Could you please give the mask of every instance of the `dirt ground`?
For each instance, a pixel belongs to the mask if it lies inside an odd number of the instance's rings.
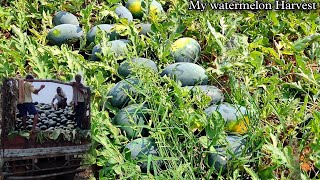
[[[90,168],[88,168],[83,172],[77,173],[74,178],[73,180],[95,180],[94,175],[92,168],[88,167]]]

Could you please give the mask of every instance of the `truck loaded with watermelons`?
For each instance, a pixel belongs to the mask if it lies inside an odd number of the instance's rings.
[[[28,114],[26,121],[26,128],[24,128],[20,114],[17,106],[19,98],[19,80],[14,78],[6,78],[1,82],[0,103],[0,121],[1,145],[0,160],[1,166],[0,173],[1,179],[31,179],[55,177],[59,179],[71,179],[76,173],[85,170],[80,167],[83,165],[82,160],[83,155],[88,151],[91,145],[90,134],[90,87],[83,87],[85,93],[84,97],[85,111],[83,114],[83,128],[76,128],[74,108],[73,110],[72,101],[63,108],[54,108],[51,104],[40,102],[34,102],[37,111],[39,116],[34,133],[31,133],[31,131],[34,116]],[[55,87],[62,87],[72,89],[71,85],[64,82],[52,80],[32,80],[32,83],[46,83],[50,86]],[[50,96],[47,92],[43,92],[40,99]],[[25,80],[21,82],[30,81],[31,80]],[[55,89],[52,88],[54,94]]]

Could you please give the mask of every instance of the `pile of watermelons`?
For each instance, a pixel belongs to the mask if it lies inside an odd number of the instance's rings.
[[[44,131],[53,131],[59,129],[72,131],[76,126],[74,118],[74,115],[72,107],[72,106],[67,105],[65,109],[61,109],[55,110],[50,104],[40,103],[35,105],[38,112],[39,113],[38,122],[36,125],[36,129],[38,129]],[[17,115],[18,119],[17,117],[15,128],[18,132],[24,128],[23,126],[22,119],[18,113]],[[26,126],[27,124],[27,130],[31,130],[33,125],[33,120],[34,116],[32,115],[27,115]]]
[[[115,84],[109,92],[107,103],[119,110],[112,119],[112,123],[120,128],[122,132],[131,142],[125,146],[131,153],[132,159],[138,159],[144,156],[152,155],[157,156],[158,152],[155,140],[148,136],[148,130],[142,126],[148,126],[150,117],[148,103],[138,104],[128,104],[132,97],[139,96],[135,87],[139,82],[139,78],[133,77],[132,66],[137,66],[149,69],[155,73],[175,79],[179,83],[193,93],[202,92],[211,98],[211,105],[204,111],[209,117],[215,112],[219,112],[226,123],[226,129],[230,134],[226,139],[234,155],[240,155],[244,147],[245,139],[240,136],[247,132],[247,126],[249,122],[248,113],[245,107],[238,106],[223,102],[224,96],[221,90],[214,86],[208,85],[208,77],[204,68],[196,63],[200,59],[201,48],[199,44],[195,39],[188,37],[183,37],[176,40],[171,46],[171,55],[176,62],[167,66],[160,73],[158,66],[155,61],[142,57],[138,57],[127,59],[119,64],[118,73],[123,79]],[[79,23],[76,17],[70,13],[62,11],[56,13],[53,20],[56,26],[48,33],[48,40],[51,45],[73,44],[78,41],[84,34],[83,30],[79,27]],[[109,48],[108,49],[115,57],[124,55],[128,49],[127,47],[130,41],[120,36],[114,28],[115,24],[100,24],[91,28],[86,35],[86,40],[88,44],[95,43],[95,39],[99,31],[104,31],[107,36]],[[134,21],[134,19],[142,19],[143,15],[142,7],[144,2],[136,0],[130,0],[124,5],[118,5],[115,11],[119,18],[125,18],[129,21]],[[209,153],[209,165],[219,169],[225,170],[227,161],[231,158],[223,147],[215,146],[216,152]],[[147,15],[151,19],[156,17],[160,14],[165,12],[158,1],[153,1],[145,7],[149,10]],[[87,60],[98,61],[104,56],[101,49],[101,44],[95,44],[92,50],[91,57]],[[141,29],[140,34],[146,35],[151,32],[151,23],[147,23],[137,25]],[[147,163],[139,163],[142,173],[146,171]],[[160,161],[156,164],[161,165]]]

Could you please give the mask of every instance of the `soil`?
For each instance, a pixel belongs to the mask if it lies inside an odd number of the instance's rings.
[[[93,169],[92,167],[88,167],[84,172],[77,173],[75,176],[73,180],[85,180],[94,179],[94,174]]]

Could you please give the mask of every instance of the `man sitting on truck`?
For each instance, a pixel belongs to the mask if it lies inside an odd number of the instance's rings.
[[[78,128],[82,129],[82,125],[84,117],[85,107],[85,101],[84,103],[85,97],[85,93],[84,86],[81,82],[82,77],[80,76],[82,75],[77,74],[75,77],[75,82],[70,83],[73,87],[73,99],[75,115],[75,119]]]
[[[32,99],[32,93],[34,94],[38,94],[41,90],[45,88],[45,85],[41,85],[39,89],[34,88],[34,87],[31,82],[24,82],[24,88],[18,91],[22,93],[23,93],[22,99],[23,97],[23,103],[18,106],[19,110],[19,112],[22,116],[22,120],[24,128],[25,130],[26,128],[26,122],[28,112],[29,114],[30,115],[34,115],[34,119],[33,123],[32,132],[34,132],[36,125],[38,121],[38,113]],[[28,80],[32,80],[35,78],[31,75],[27,75],[25,79]]]
[[[57,93],[54,97],[52,101],[52,105],[56,111],[57,110],[60,108],[64,110],[67,105],[67,99],[66,95],[63,91],[61,87],[59,87],[56,89]],[[56,100],[58,101],[55,106],[54,103],[55,99]]]

